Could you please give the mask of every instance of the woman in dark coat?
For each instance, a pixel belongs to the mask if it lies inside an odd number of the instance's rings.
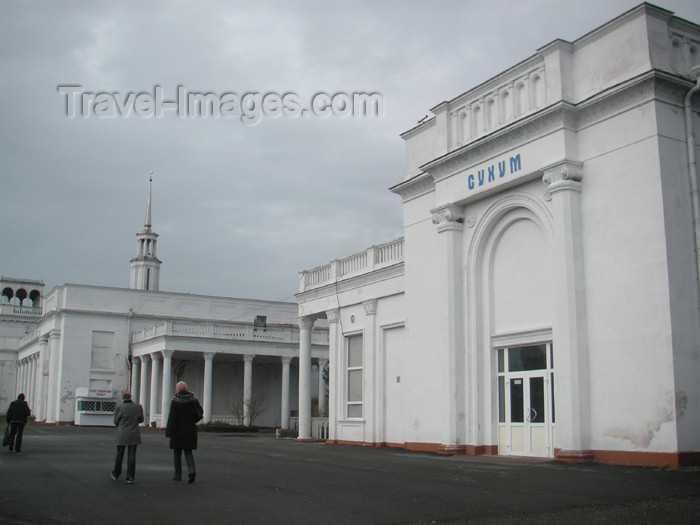
[[[194,457],[191,451],[197,448],[197,431],[196,424],[203,418],[203,409],[193,393],[188,392],[186,383],[181,381],[176,384],[176,393],[172,399],[166,429],[166,437],[170,437],[170,447],[173,451],[174,457],[174,481],[181,481],[181,459],[183,451],[188,470],[189,484],[194,482],[196,474]]]
[[[122,403],[116,407],[114,414],[113,420],[117,433],[116,439],[117,451],[114,468],[111,474],[112,479],[117,480],[122,472],[122,465],[125,448],[128,448],[127,463],[127,472],[126,483],[133,483],[135,473],[137,445],[141,444],[141,438],[139,426],[144,420],[144,414],[142,406],[139,404],[133,403],[131,393],[126,390],[122,392]]]

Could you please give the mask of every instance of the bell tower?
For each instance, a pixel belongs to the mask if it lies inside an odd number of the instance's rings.
[[[149,180],[149,187],[144,228],[141,232],[137,233],[137,255],[131,260],[130,289],[159,291],[159,274],[161,262],[156,255],[156,247],[158,234],[152,231],[151,222],[152,182],[152,175]]]

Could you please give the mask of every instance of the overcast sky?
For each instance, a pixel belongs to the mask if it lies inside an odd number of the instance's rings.
[[[0,274],[12,277],[44,279],[47,291],[65,282],[128,288],[131,257],[136,255],[136,232],[143,230],[149,173],[153,172],[153,230],[159,234],[158,256],[162,260],[160,290],[250,298],[295,301],[299,272],[401,236],[401,198],[387,190],[403,178],[405,147],[400,136],[439,103],[454,97],[528,57],[556,38],[572,41],[638,4],[636,0],[549,0],[212,2],[0,1]],[[255,124],[236,117],[235,97],[253,93],[293,94],[298,110],[309,106],[314,94],[380,93],[383,103],[382,117],[264,115]],[[124,117],[114,103],[129,104],[141,92],[153,94],[157,85],[164,101],[175,100],[178,87],[189,92],[209,92],[229,103],[225,117],[178,116],[170,106],[156,116],[146,97]],[[67,117],[66,85],[92,93],[116,93],[112,100],[73,109],[75,117]],[[656,3],[681,17],[700,23],[700,1],[666,0]]]

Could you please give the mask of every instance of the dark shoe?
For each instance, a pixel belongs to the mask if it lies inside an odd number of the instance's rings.
[[[10,453],[11,452],[13,451],[13,447],[11,445],[9,448]]]
[[[128,484],[132,484],[134,481],[134,479],[130,477],[127,477],[126,479],[126,483]]]
[[[190,473],[189,476],[188,483],[194,483],[195,479],[196,473]]]
[[[20,453],[22,451],[20,449],[16,449],[15,451],[16,453]]]
[[[181,478],[179,478],[173,477],[172,480],[175,481],[179,481],[177,482],[181,481]]]
[[[111,476],[112,479],[116,481],[116,479],[117,481],[119,476],[114,473],[115,472],[111,472],[110,476]]]

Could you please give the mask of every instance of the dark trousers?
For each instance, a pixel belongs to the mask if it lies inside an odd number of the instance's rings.
[[[23,438],[23,433],[25,424],[20,422],[12,422],[10,425],[9,448],[11,450],[13,450],[13,446],[16,452],[20,452]]]
[[[136,457],[136,453],[137,445],[128,445],[127,465],[127,479],[133,479],[135,475]],[[127,446],[118,445],[113,473],[117,478],[121,474],[123,458],[125,449]]]
[[[174,479],[180,480],[182,475],[182,470],[181,461],[182,453],[184,452],[185,459],[188,470],[188,474],[195,474],[195,462],[192,450],[188,449],[173,448],[174,464]]]

